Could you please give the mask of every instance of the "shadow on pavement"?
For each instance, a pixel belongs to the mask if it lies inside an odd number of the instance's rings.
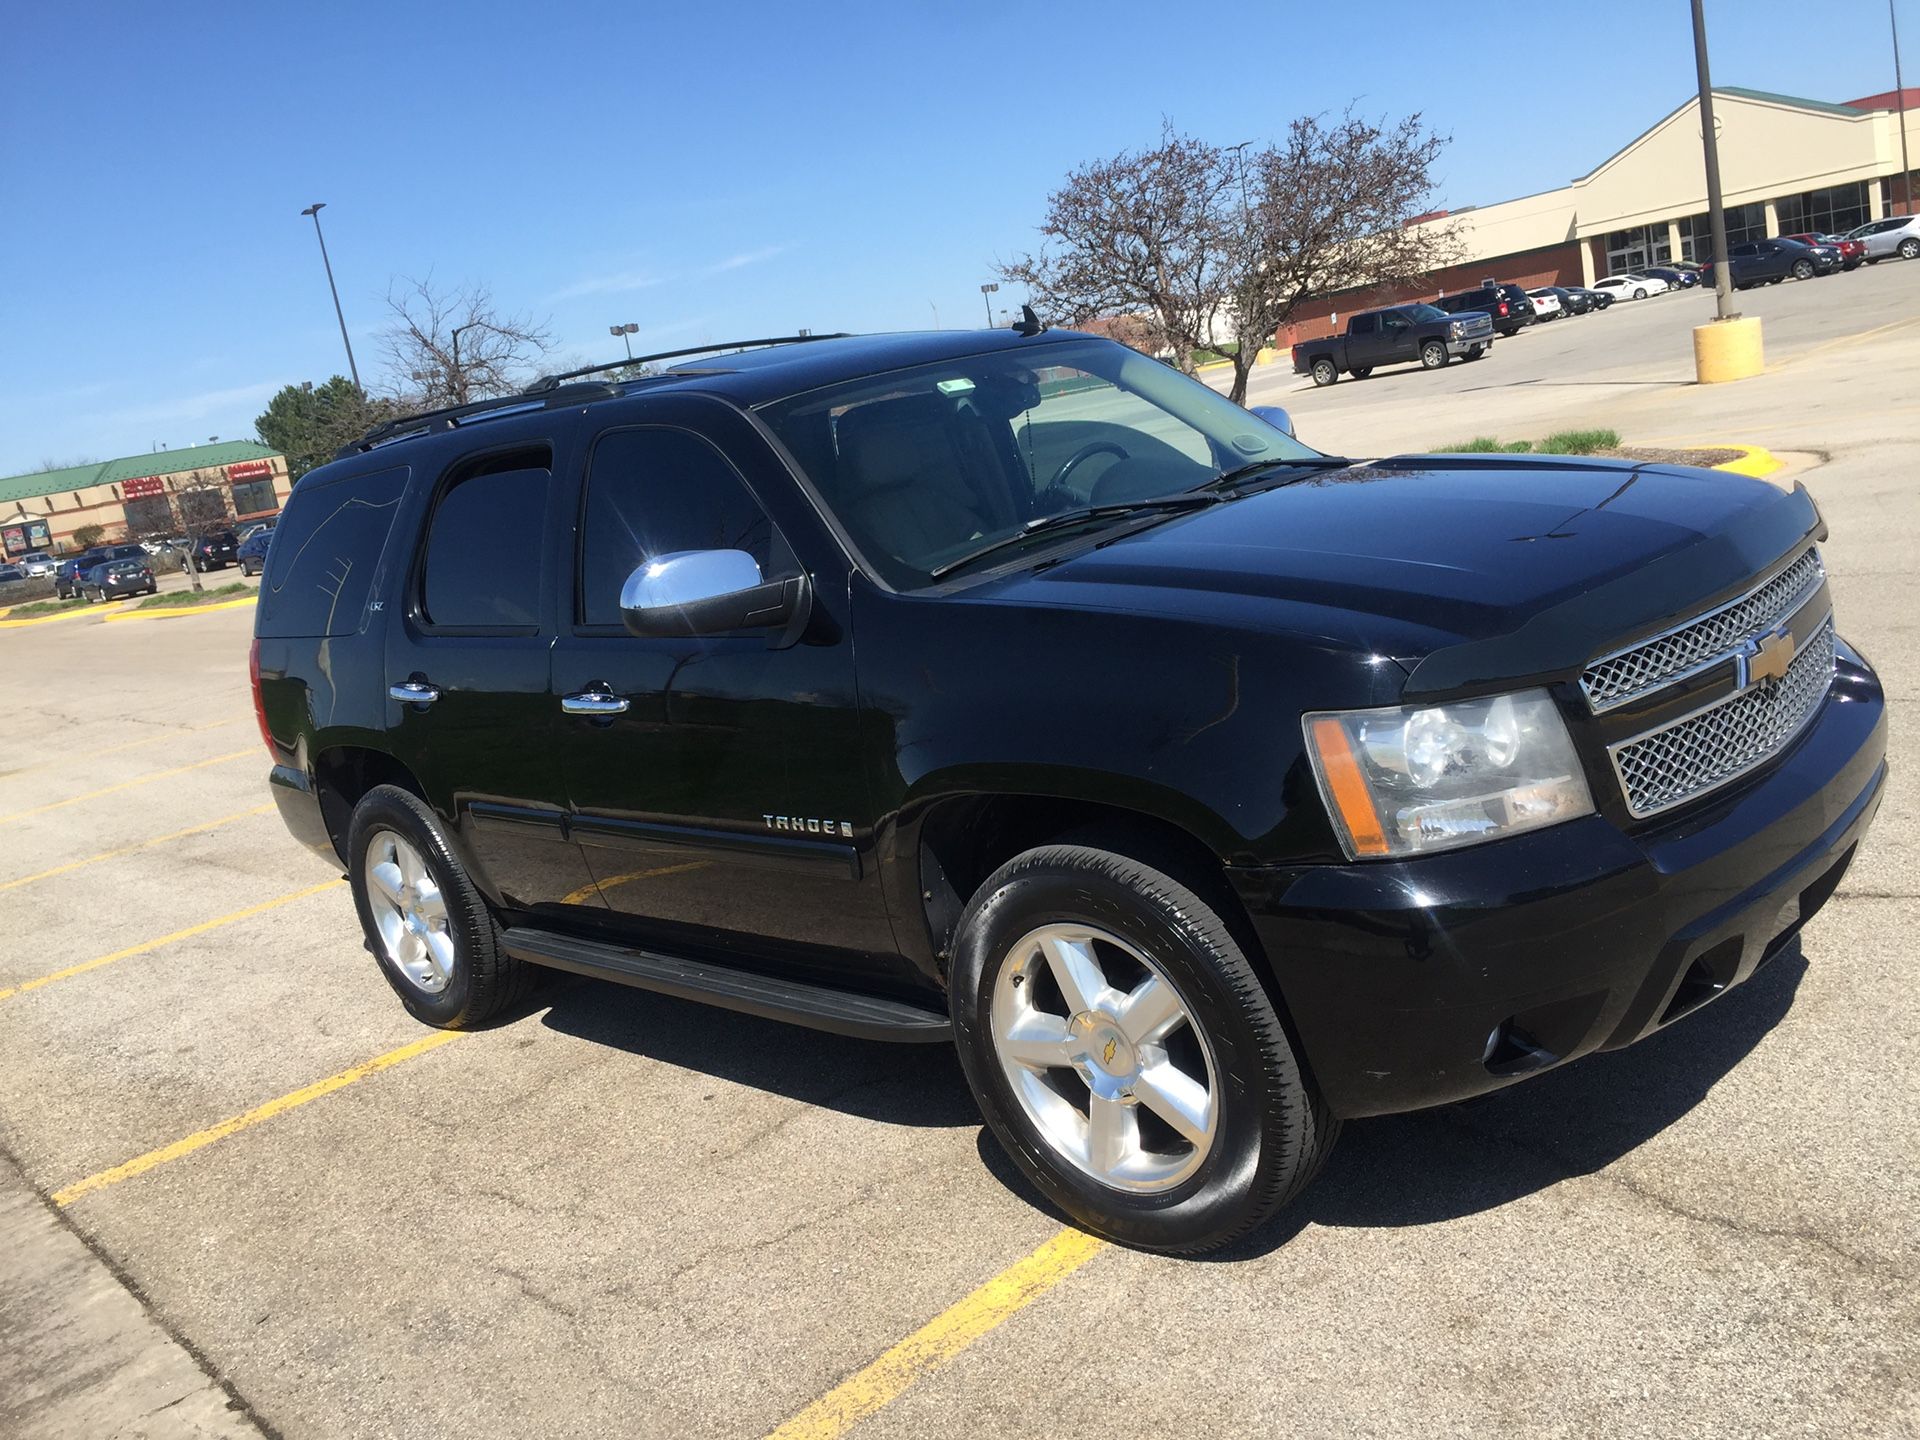
[[[1743,987],[1626,1051],[1593,1055],[1478,1101],[1427,1112],[1353,1122],[1346,1127],[1325,1173],[1291,1209],[1246,1242],[1207,1258],[1239,1262],[1272,1252],[1309,1225],[1352,1227],[1424,1225],[1489,1210],[1571,1178],[1603,1169],[1685,1116],[1788,1014],[1807,966],[1798,939]],[[979,1114],[950,1047],[889,1045],[812,1031],[607,983],[568,979],[545,990],[543,1024],[583,1040],[885,1124],[926,1127],[980,1126]],[[986,1169],[1025,1203],[1065,1220],[1030,1187],[982,1126],[976,1145]]]
[[[556,977],[538,997],[548,1008],[540,1019],[557,1031],[641,1057],[886,1124],[934,1128],[977,1125],[980,1117],[950,1045],[899,1045],[851,1038],[776,1022],[608,982]]]

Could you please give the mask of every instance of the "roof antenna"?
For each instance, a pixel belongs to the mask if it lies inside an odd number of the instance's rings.
[[[1022,304],[1022,319],[1010,327],[1014,332],[1026,337],[1036,336],[1044,332],[1048,327],[1040,321],[1030,304]]]

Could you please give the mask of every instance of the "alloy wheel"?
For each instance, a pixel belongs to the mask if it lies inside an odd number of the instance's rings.
[[[1191,1177],[1210,1153],[1219,1128],[1221,1089],[1210,1045],[1169,978],[1135,946],[1104,930],[1064,922],[1036,928],[1013,946],[995,978],[991,1012],[992,1045],[1004,1078],[1030,1123],[1052,1150],[1081,1173],[1110,1188],[1133,1193],[1165,1192]]]
[[[452,977],[456,957],[446,901],[417,847],[393,830],[379,829],[369,839],[364,860],[369,903],[385,954],[394,969],[426,995],[444,992]]]

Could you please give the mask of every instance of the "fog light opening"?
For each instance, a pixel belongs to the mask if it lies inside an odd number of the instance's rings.
[[[1528,1032],[1517,1024],[1512,1016],[1493,1028],[1489,1035],[1482,1057],[1482,1063],[1489,1072],[1497,1076],[1517,1076],[1548,1067],[1557,1063],[1561,1057],[1544,1047]]]

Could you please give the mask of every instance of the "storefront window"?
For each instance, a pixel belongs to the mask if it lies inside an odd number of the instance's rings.
[[[177,495],[182,516],[185,523],[203,525],[219,522],[227,517],[224,494],[214,489],[179,491]]]
[[[1865,181],[1778,198],[1775,202],[1781,234],[1821,233],[1844,233],[1869,219]]]
[[[162,495],[130,499],[124,503],[127,531],[130,536],[167,535],[176,529],[169,499]]]
[[[239,516],[251,516],[274,511],[277,507],[273,480],[269,478],[236,482],[232,486],[234,513]]]
[[[1726,206],[1725,216],[1729,246],[1766,238],[1765,205]],[[1681,236],[1681,258],[1689,261],[1704,262],[1712,258],[1710,217],[1706,212],[1685,218],[1678,222]]]
[[[1611,233],[1607,238],[1608,274],[1620,274],[1641,270],[1649,266],[1668,264],[1672,258],[1667,224],[1661,222],[1653,225],[1636,227]]]

